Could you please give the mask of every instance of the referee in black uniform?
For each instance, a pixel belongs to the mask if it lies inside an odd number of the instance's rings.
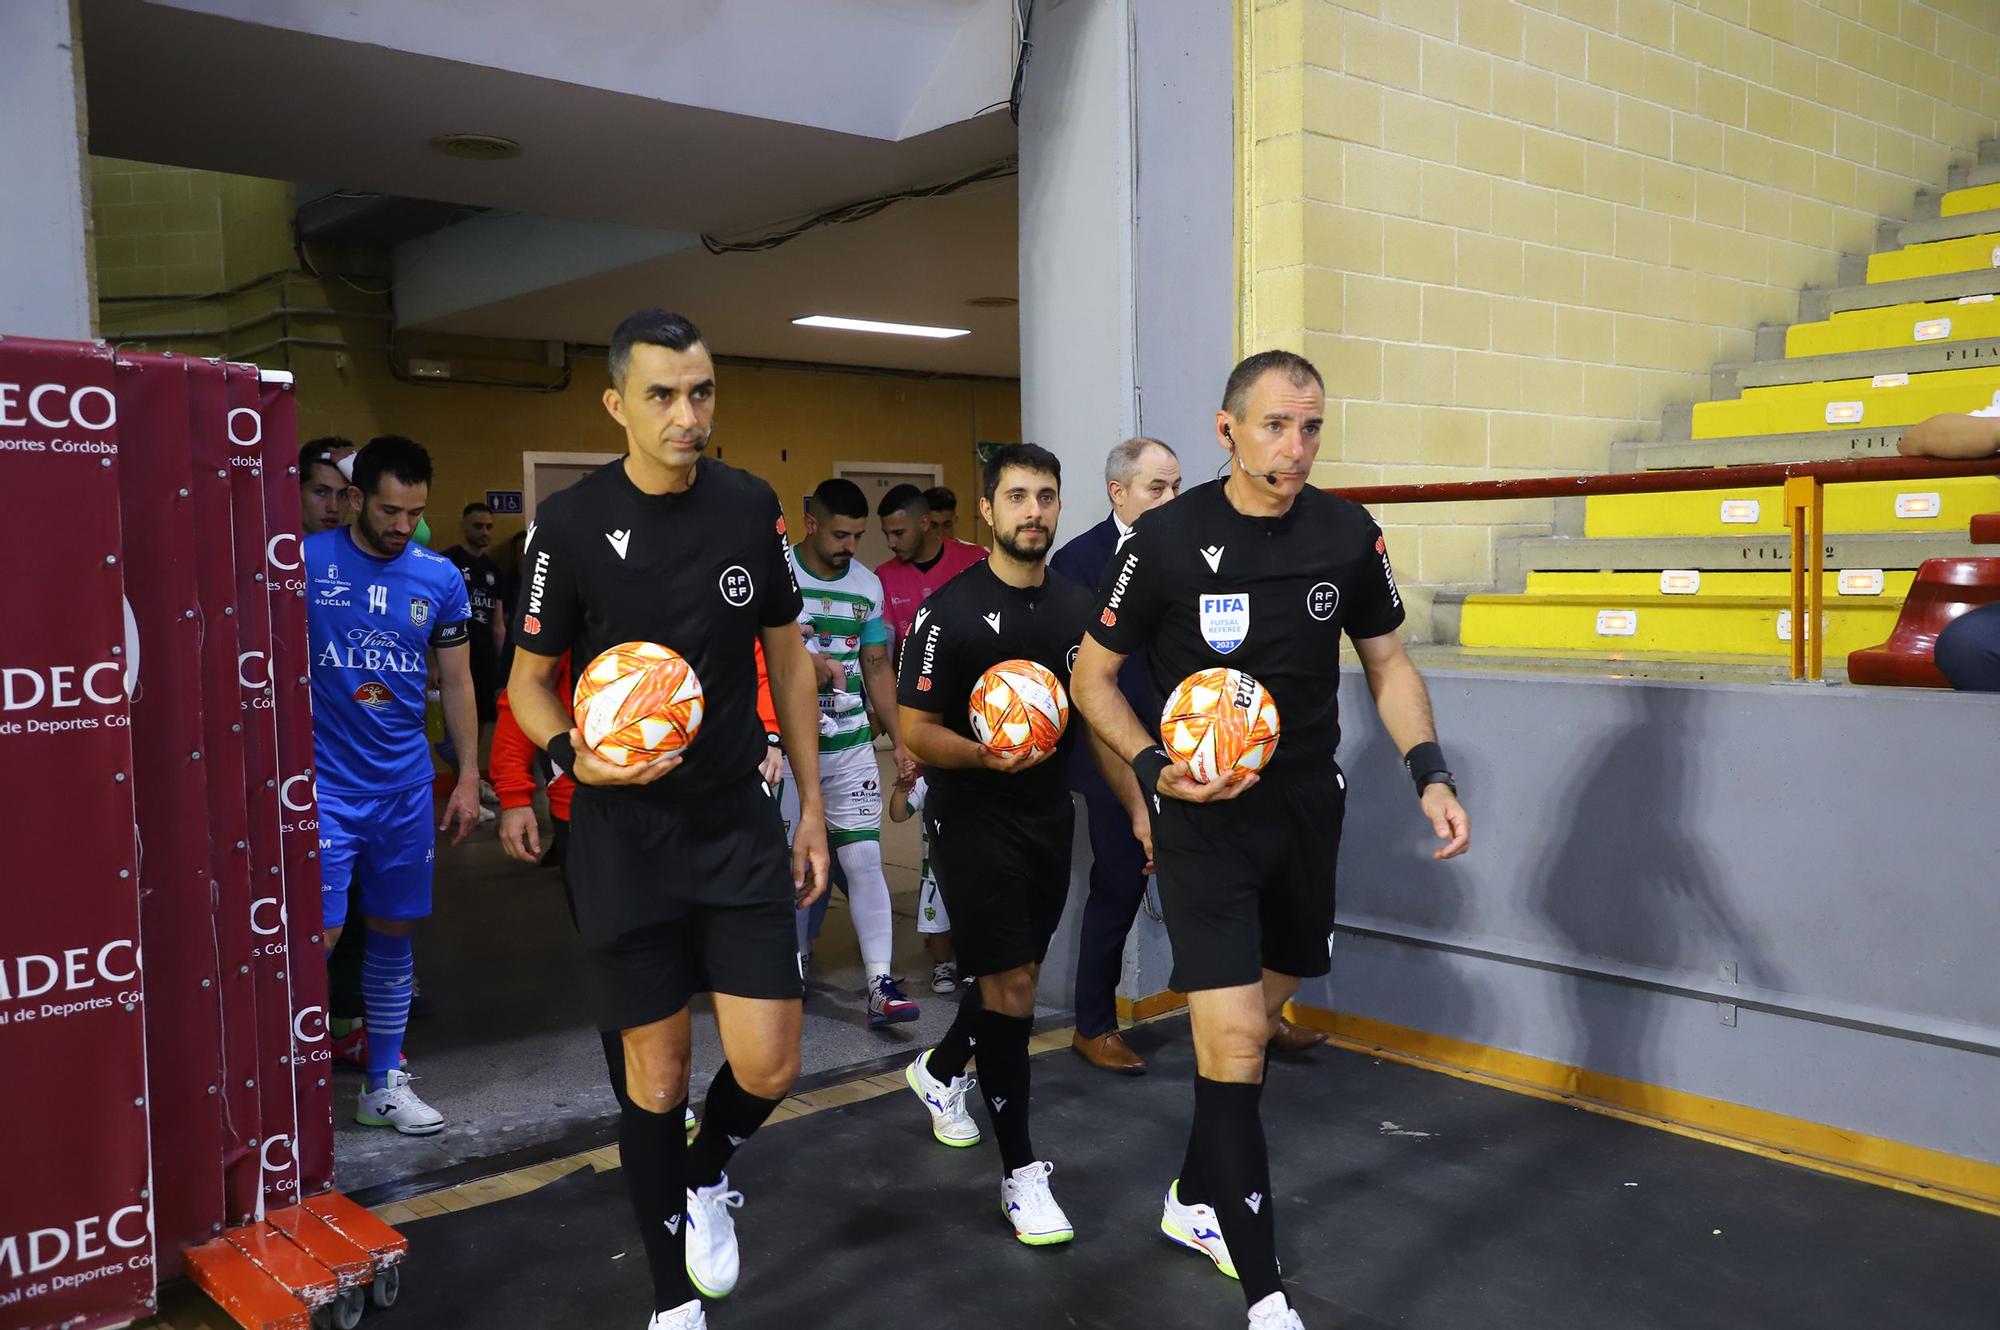
[[[803,603],[790,571],[781,506],[765,482],[704,455],[714,416],[715,368],[699,331],[683,316],[645,309],[625,319],[611,341],[606,409],[626,432],[628,452],[542,504],[526,545],[510,700],[523,731],[577,780],[566,865],[579,931],[592,959],[603,1029],[622,1031],[627,1098],[621,1111],[620,1154],[654,1282],[654,1330],[698,1330],[706,1324],[697,1292],[719,1298],[735,1288],[739,1263],[730,1210],[742,1203],[722,1172],[731,1153],[764,1122],[792,1085],[799,1068],[801,1012],[793,912],[825,891],[828,859],[818,780],[818,729],[813,666],[795,624]],[[568,699],[553,692],[559,656],[570,651],[578,674],[602,650],[633,640],[664,644],[687,658],[706,691],[702,729],[686,751],[635,767],[613,767],[590,752],[573,726]],[[758,774],[767,739],[756,710],[754,643],[761,639],[787,756],[800,781],[801,817],[788,863],[780,810]],[[682,1124],[689,1074],[689,1000],[696,991],[711,991],[726,1059],[708,1090],[700,1137],[687,1147]]]
[[[1250,357],[1231,372],[1215,422],[1216,440],[1229,454],[1227,477],[1186,491],[1178,501],[1146,514],[1107,568],[1088,636],[1074,670],[1074,701],[1111,747],[1129,760],[1152,805],[1151,843],[1174,959],[1171,987],[1188,994],[1198,1063],[1195,1115],[1181,1176],[1167,1193],[1162,1229],[1242,1280],[1252,1330],[1300,1327],[1281,1290],[1275,1248],[1272,1188],[1259,1110],[1265,1050],[1277,1017],[1301,980],[1329,972],[1334,930],[1334,869],[1346,789],[1335,756],[1340,635],[1353,639],[1383,723],[1405,758],[1445,859],[1465,852],[1470,827],[1437,744],[1427,690],[1395,634],[1405,617],[1380,530],[1365,510],[1308,485],[1324,414],[1324,382],[1310,361],[1274,350]],[[1137,718],[1116,684],[1120,661],[1143,648],[1162,696],[1202,667],[1234,667],[1259,679],[1279,708],[1282,737],[1267,769],[1232,782],[1201,786],[1155,742],[1156,717]]]
[[[975,1145],[978,1133],[964,1117],[965,1068],[977,1048],[979,1080],[1002,1157],[1001,1212],[1024,1244],[1039,1246],[1070,1242],[1073,1228],[1049,1189],[1050,1163],[1038,1158],[1029,1135],[1029,1041],[1037,979],[1068,894],[1075,814],[1068,786],[1067,759],[1073,743],[1092,742],[1110,782],[1136,817],[1143,818],[1137,784],[1127,767],[1073,719],[1054,751],[996,754],[974,738],[967,707],[973,686],[987,669],[1010,658],[1041,663],[1066,687],[1094,601],[1080,583],[1046,573],[1060,511],[1060,462],[1036,444],[1011,444],[998,449],[986,465],[980,511],[996,538],[990,558],[959,573],[924,602],[905,641],[897,688],[905,742],[928,771],[929,791],[923,812],[932,868],[951,918],[959,963],[979,978],[943,1041],[911,1064],[906,1078],[932,1115],[934,1133],[947,1144]]]

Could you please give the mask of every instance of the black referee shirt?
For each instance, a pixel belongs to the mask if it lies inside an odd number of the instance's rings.
[[[767,747],[757,711],[755,645],[760,629],[794,623],[803,606],[787,557],[781,506],[765,481],[704,456],[688,491],[658,495],[643,494],[626,476],[622,459],[608,464],[542,503],[528,534],[516,626],[519,648],[547,657],[571,651],[575,672],[612,645],[645,640],[669,647],[688,659],[705,692],[704,720],[681,765],[659,781],[640,787],[584,787],[590,794],[662,799],[711,787],[755,771]]]
[[[1072,580],[1049,573],[1039,587],[1018,588],[1000,580],[985,561],[960,573],[924,601],[906,638],[898,681],[899,704],[937,714],[950,731],[977,742],[969,717],[970,692],[983,671],[1005,659],[1029,659],[1049,668],[1067,691],[1076,654],[1093,608],[1091,594]],[[1069,800],[1067,758],[1085,723],[1073,710],[1056,755],[1022,772],[1008,774],[980,768],[930,770],[927,778],[934,789],[1006,800],[1016,804],[1045,804]]]
[[[1339,644],[1342,631],[1357,640],[1392,633],[1405,618],[1380,529],[1364,508],[1316,489],[1306,488],[1280,518],[1252,518],[1236,511],[1218,479],[1187,491],[1178,500],[1146,513],[1107,566],[1088,631],[1107,649],[1125,655],[1144,649],[1162,698],[1199,669],[1230,666],[1248,673],[1264,685],[1279,709],[1281,737],[1269,770],[1274,773],[1330,761],[1338,744]],[[1141,716],[1149,731],[1157,733],[1159,716]]]

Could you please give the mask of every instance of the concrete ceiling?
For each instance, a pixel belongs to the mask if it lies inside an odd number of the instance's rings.
[[[324,5],[260,3],[258,23],[188,8],[245,9],[237,0],[83,0],[91,152],[274,179],[333,181],[350,188],[565,219],[743,238],[827,207],[956,177],[1011,154],[1015,129],[1002,109],[898,139],[779,118],[810,113],[794,93],[770,94],[765,116],[698,105],[359,40],[365,30],[321,17]],[[1012,179],[943,199],[900,203],[868,221],[819,230],[767,254],[712,256],[698,249],[455,313],[435,326],[468,333],[602,342],[621,315],[638,303],[675,303],[705,325],[720,353],[1010,375],[1018,365],[1014,311],[978,311],[962,304],[968,297],[1015,294],[1017,241]],[[866,113],[880,126],[935,121],[945,103],[1005,98],[1006,77],[941,91],[939,74],[993,64],[980,43],[991,29],[990,0],[743,0],[750,8],[806,15],[837,4],[855,24],[874,23],[901,42],[904,95],[870,101]],[[686,39],[674,60],[709,67],[701,96],[762,106],[741,88],[787,77],[782,61],[744,42],[742,26],[716,23]],[[814,312],[971,327],[976,335],[946,343],[794,330],[789,319]],[[480,8],[482,25],[467,54],[495,50],[496,28],[519,22],[522,42],[541,36],[555,15],[575,33],[574,9],[508,0]],[[524,153],[512,162],[464,162],[437,155],[428,140],[447,131],[492,134],[520,141]],[[407,0],[426,21],[411,28],[435,51],[466,6]],[[379,20],[398,6],[355,0],[342,10]],[[631,23],[658,4],[611,0]],[[608,71],[629,88],[639,76],[626,57]],[[821,66],[839,61],[840,49],[805,50]],[[855,50],[870,49],[865,25],[846,34]],[[935,64],[911,68],[907,56],[921,45]],[[547,54],[512,65],[559,69]],[[720,0],[685,6],[714,18]],[[586,63],[578,74],[613,79]],[[569,55],[593,49],[571,38]]]
[[[620,318],[635,307],[656,303],[688,313],[720,352],[813,362],[1014,376],[1019,367],[1017,310],[971,307],[966,300],[1017,294],[1015,179],[979,183],[946,198],[902,203],[864,222],[816,229],[774,250],[757,254],[712,255],[700,247],[587,277],[426,323],[434,330],[603,344]],[[942,341],[793,327],[789,320],[815,313],[967,328],[972,336]]]

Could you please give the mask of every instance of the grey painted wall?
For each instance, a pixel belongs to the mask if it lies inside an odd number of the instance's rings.
[[[87,339],[93,328],[88,262],[88,206],[85,198],[77,71],[69,0],[14,0],[8,5],[0,45],[0,179],[9,182],[7,207],[0,214],[0,335]]]
[[[1177,445],[1190,477],[1204,477],[1219,458],[1207,441],[1214,404],[1232,361],[1234,320],[1234,54],[1231,8],[1213,4],[1136,4],[1131,0],[1056,0],[1037,6],[1020,127],[1022,400],[1024,437],[1053,449],[1065,464],[1065,505],[1058,540],[1100,521],[1109,510],[1101,479],[1104,455],[1120,439],[1143,431]],[[1162,927],[1142,913],[1128,943],[1121,994],[1136,998],[1166,989],[1170,960]],[[1067,1008],[1074,965],[1074,928],[1089,865],[1087,839],[1080,836],[1071,903],[1041,987],[1044,1001]]]
[[[1300,993],[1309,1003],[1987,1161],[2000,1162],[2000,819],[1995,816],[1992,756],[2000,730],[2000,699],[1923,692],[1439,674],[1430,678],[1441,733],[1474,823],[1474,851],[1447,866],[1430,861],[1431,836],[1358,672],[1342,691],[1349,806],[1339,867],[1340,933],[1332,978]],[[1736,1004],[1736,1025],[1720,1020],[1720,1002]]]

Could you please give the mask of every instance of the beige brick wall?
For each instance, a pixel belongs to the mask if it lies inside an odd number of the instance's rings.
[[[1322,484],[1404,482],[1606,468],[1611,441],[1656,437],[1664,405],[1704,399],[1712,363],[1751,358],[1756,325],[1795,319],[1800,287],[1833,283],[1840,254],[1870,251],[1879,219],[1910,217],[1918,190],[1939,187],[2000,121],[2000,3],[1984,0],[1239,0],[1246,54],[1243,338],[1247,347],[1300,346],[1329,377],[1329,414],[1319,473]],[[1413,632],[1428,635],[1428,588],[1488,584],[1494,537],[1549,521],[1546,505],[1435,505],[1388,510],[1392,551],[1412,590]]]

